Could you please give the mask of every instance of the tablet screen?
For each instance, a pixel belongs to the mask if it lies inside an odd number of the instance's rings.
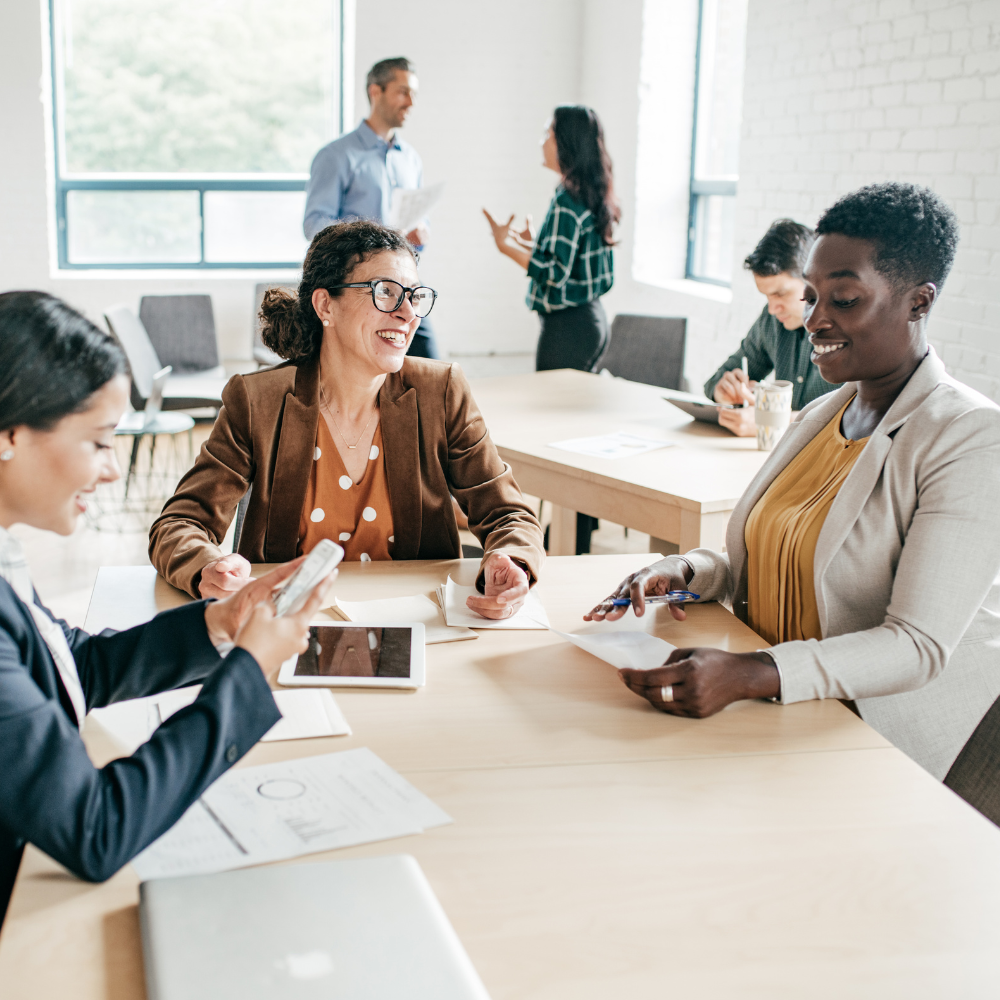
[[[310,627],[310,639],[307,651],[299,655],[294,670],[294,677],[320,676],[325,677],[344,676],[410,678],[412,632],[409,627],[338,626],[315,625]]]

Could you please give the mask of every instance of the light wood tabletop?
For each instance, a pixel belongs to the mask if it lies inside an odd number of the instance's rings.
[[[547,632],[483,630],[477,640],[428,646],[428,685],[418,692],[336,692],[355,736],[259,745],[237,766],[367,745],[452,815],[455,823],[417,836],[299,859],[297,863],[407,852],[417,857],[493,998],[684,997],[993,997],[1000,968],[1000,832],[836,702],[789,706],[745,702],[709,720],[682,720],[657,713],[627,692],[611,668]],[[130,865],[102,886],[79,882],[37,850],[27,849],[0,942],[0,978],[4,999],[141,1000],[144,996],[135,875]],[[538,591],[555,628],[585,628],[579,613],[645,559],[634,555],[549,559]],[[88,625],[124,624],[187,599],[144,568],[101,570]],[[445,577],[474,571],[458,562],[345,564],[337,584],[338,597],[358,600],[432,591]],[[709,643],[750,650],[762,642],[723,608],[705,604],[680,624],[658,612],[642,625],[676,644]],[[98,728],[87,726],[88,750],[99,765],[111,756]]]
[[[669,551],[685,551],[702,545],[722,550],[729,514],[769,454],[757,450],[755,439],[736,437],[721,427],[696,421],[663,399],[662,388],[567,369],[472,380],[472,389],[496,446],[523,490],[555,505],[548,551],[562,555],[574,553],[576,510],[651,534],[651,550],[665,552],[663,541],[670,543]],[[552,442],[620,431],[669,442],[671,447],[619,459],[591,457],[551,447]]]

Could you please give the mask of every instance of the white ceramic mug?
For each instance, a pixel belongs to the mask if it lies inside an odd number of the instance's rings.
[[[755,420],[757,431],[757,445],[759,450],[770,451],[781,438],[791,421],[793,383],[785,380],[759,382],[754,391],[755,407]]]

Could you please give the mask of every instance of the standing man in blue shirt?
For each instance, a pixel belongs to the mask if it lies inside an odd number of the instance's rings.
[[[413,66],[407,58],[397,57],[379,61],[369,71],[366,82],[370,113],[357,129],[328,144],[317,153],[311,165],[303,227],[306,238],[311,240],[317,232],[338,221],[360,218],[384,223],[389,217],[393,189],[398,188],[420,188],[422,181],[422,161],[412,146],[398,138],[397,130],[403,126],[417,95],[418,83]],[[415,333],[408,352],[410,356],[437,358],[438,354],[430,322],[424,317]],[[418,250],[424,246],[428,233],[422,223],[405,235]]]

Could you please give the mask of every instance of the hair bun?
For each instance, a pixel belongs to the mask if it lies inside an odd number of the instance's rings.
[[[298,317],[298,299],[288,289],[279,286],[269,288],[265,291],[258,316],[262,341],[266,347],[282,358],[293,359],[298,353],[296,345],[301,342]]]

